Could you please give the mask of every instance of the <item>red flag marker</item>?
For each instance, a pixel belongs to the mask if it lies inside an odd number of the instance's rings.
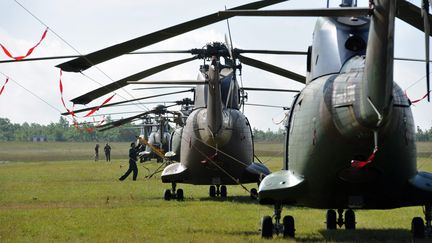
[[[7,56],[18,61],[23,59],[29,56],[34,50],[42,41],[46,36],[48,30],[48,26],[45,31],[43,33],[41,38],[38,43],[27,51],[26,55],[14,57],[8,50],[8,49],[1,44],[0,45],[4,52]]]
[[[6,80],[2,87],[0,91],[0,95],[1,95],[4,89],[6,84],[8,83],[9,79],[10,78],[6,78]]]
[[[378,150],[378,149],[379,148],[375,147],[372,153],[368,158],[366,161],[352,160],[351,163],[351,167],[360,168],[362,168],[373,161]]]

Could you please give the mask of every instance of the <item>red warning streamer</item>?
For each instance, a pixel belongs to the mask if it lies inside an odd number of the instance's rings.
[[[100,106],[96,107],[89,112],[89,113],[84,116],[84,117],[88,117],[98,110],[104,105],[110,101],[115,95],[115,94],[113,95],[104,101]]]
[[[42,41],[46,36],[48,30],[48,26],[45,31],[43,33],[41,38],[37,44],[28,50],[26,55],[14,57],[7,49],[8,48],[4,47],[1,43],[0,45],[4,52],[7,56],[18,61],[23,59],[29,56],[34,50]]]
[[[5,82],[2,87],[0,91],[0,95],[1,95],[4,89],[6,84],[8,83],[9,79],[8,77],[7,77]]]
[[[366,161],[352,160],[351,163],[351,167],[358,168],[362,168],[373,161],[378,150],[378,149],[379,148],[375,147],[372,153],[368,158]]]
[[[60,77],[59,81],[60,80],[59,84],[60,88],[61,100],[64,107],[71,116],[72,114],[72,117],[76,117],[75,112],[74,114],[73,110],[70,110],[66,107],[63,96],[63,91],[62,76],[62,71],[60,68]]]
[[[87,127],[83,129],[78,125],[77,121],[77,117],[73,110],[74,105],[71,110],[66,107],[63,95],[62,73],[62,72],[61,68],[60,70],[60,76],[59,83],[61,98],[62,103],[64,107],[71,116],[72,116],[73,120],[73,124],[75,128],[82,131],[83,130],[87,131],[88,133],[92,133],[94,130],[94,128],[99,126],[103,123],[105,122],[105,117],[98,123],[97,124],[93,116],[94,126],[94,127],[87,128]],[[93,109],[87,114],[83,117],[88,117],[98,110],[104,105],[110,101],[115,95],[116,94],[114,94],[103,102],[100,106],[96,107]]]
[[[417,103],[426,98],[431,91],[428,91],[424,96],[419,99],[412,101],[410,102],[413,104]]]

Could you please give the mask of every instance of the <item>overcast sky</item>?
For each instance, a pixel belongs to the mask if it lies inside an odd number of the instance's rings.
[[[122,1],[112,0],[17,0],[26,8],[50,28],[46,38],[30,57],[69,55],[85,54],[94,51],[186,21],[228,8],[244,4],[252,1],[236,0],[190,0],[186,1],[170,0],[126,0]],[[0,64],[0,88],[8,75],[10,80],[0,98],[0,117],[10,119],[13,123],[34,122],[45,124],[59,121],[60,113],[65,111],[61,103],[59,88],[59,70],[54,66],[67,60],[44,61]],[[238,17],[230,19],[234,47],[246,49],[265,49],[303,51],[311,44],[315,18],[261,18]],[[72,106],[69,100],[108,83],[160,64],[191,56],[186,54],[159,54],[157,55],[123,56],[101,64],[83,73],[63,73],[64,96],[68,107]],[[7,47],[14,56],[22,55],[39,40],[46,27],[27,12],[13,0],[1,0],[0,5],[0,43]],[[169,50],[199,48],[210,42],[218,41],[223,43],[227,29],[226,20],[218,23],[196,30],[145,48],[142,50]],[[395,61],[395,80],[408,94],[411,99],[417,99],[424,95],[426,91],[424,78],[425,74],[424,64]],[[396,28],[395,57],[424,58],[424,34],[397,19]],[[249,67],[244,65],[242,79],[245,86],[302,89],[302,85],[288,79]],[[284,117],[283,110],[246,106],[245,113],[254,127],[264,130],[268,128],[274,130],[279,127],[276,123]],[[306,67],[304,56],[247,55],[299,73],[304,75]],[[152,80],[196,79],[200,61],[194,61],[146,78]],[[249,92],[249,103],[289,106],[292,101],[292,95],[281,93],[273,93]],[[416,125],[426,129],[432,127],[431,104],[424,101],[412,107]],[[269,9],[325,8],[326,2],[321,0],[304,1],[293,0],[267,8]],[[130,85],[126,88],[133,97],[141,97],[164,92],[152,90],[142,91],[132,89],[138,87]],[[117,95],[111,102],[120,101],[131,96],[123,91],[116,91]],[[150,101],[174,101],[185,97],[184,95],[148,100]],[[142,107],[133,106],[121,108],[128,111],[142,111]],[[89,103],[90,106],[98,105],[106,99],[108,95]],[[0,61],[9,58],[0,51]],[[113,115],[113,118],[126,117],[131,114]],[[359,1],[359,6],[365,6],[368,1]],[[331,5],[336,6],[340,1],[331,1]],[[116,112],[108,109],[98,113]],[[410,1],[418,5],[421,1]],[[148,108],[155,107],[149,103]],[[83,108],[77,105],[75,109]]]

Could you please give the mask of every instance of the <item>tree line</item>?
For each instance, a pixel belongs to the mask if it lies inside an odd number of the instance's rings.
[[[106,141],[117,142],[132,141],[136,135],[139,135],[140,129],[134,125],[130,124],[101,132],[94,129],[93,125],[89,124],[78,124],[79,130],[64,117],[61,117],[57,123],[51,123],[47,125],[42,125],[35,123],[27,123],[19,124],[13,123],[7,118],[0,118],[0,141],[32,141],[34,137],[44,137],[48,141],[73,142]],[[111,122],[111,118],[107,117],[105,122]]]
[[[7,118],[0,118],[0,141],[31,141],[36,137],[44,137],[47,141],[70,142],[84,142],[99,141],[122,142],[132,141],[135,137],[135,136],[140,134],[140,128],[133,124],[132,123],[104,131],[92,130],[93,126],[92,124],[79,125],[81,129],[78,129],[65,118],[61,116],[57,123],[51,123],[47,125],[42,125],[35,123],[28,123],[26,122],[22,124],[13,123]],[[270,130],[264,131],[254,128],[253,131],[255,141],[264,142],[283,142],[284,136],[285,136],[284,129],[280,129],[275,132]],[[112,121],[110,117],[106,117],[106,124]]]
[[[136,125],[131,123],[101,132],[96,130],[88,130],[85,128],[94,128],[92,124],[80,125],[81,129],[78,129],[65,118],[61,116],[57,123],[51,123],[47,125],[42,125],[35,123],[27,123],[19,124],[13,123],[7,118],[0,118],[0,141],[32,141],[34,137],[45,137],[47,141],[72,142],[110,141],[111,142],[126,142],[134,140],[135,136],[140,134],[140,128]],[[272,142],[283,143],[285,138],[286,131],[284,128],[280,128],[276,131],[269,130],[263,131],[253,127],[254,142]],[[432,141],[432,128],[424,130],[417,126],[416,135],[416,141]],[[108,123],[112,121],[108,116],[105,121]]]

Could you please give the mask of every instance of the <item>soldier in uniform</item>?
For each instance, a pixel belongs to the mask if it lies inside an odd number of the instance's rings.
[[[107,142],[104,148],[104,149],[106,160],[108,163],[110,160],[110,156],[111,148],[109,144]]]
[[[137,162],[138,148],[135,144],[136,143],[132,142],[129,151],[129,167],[125,174],[118,179],[121,181],[122,181],[128,177],[131,172],[133,172],[133,180],[135,181],[137,177],[138,173],[138,168],[136,162]]]

